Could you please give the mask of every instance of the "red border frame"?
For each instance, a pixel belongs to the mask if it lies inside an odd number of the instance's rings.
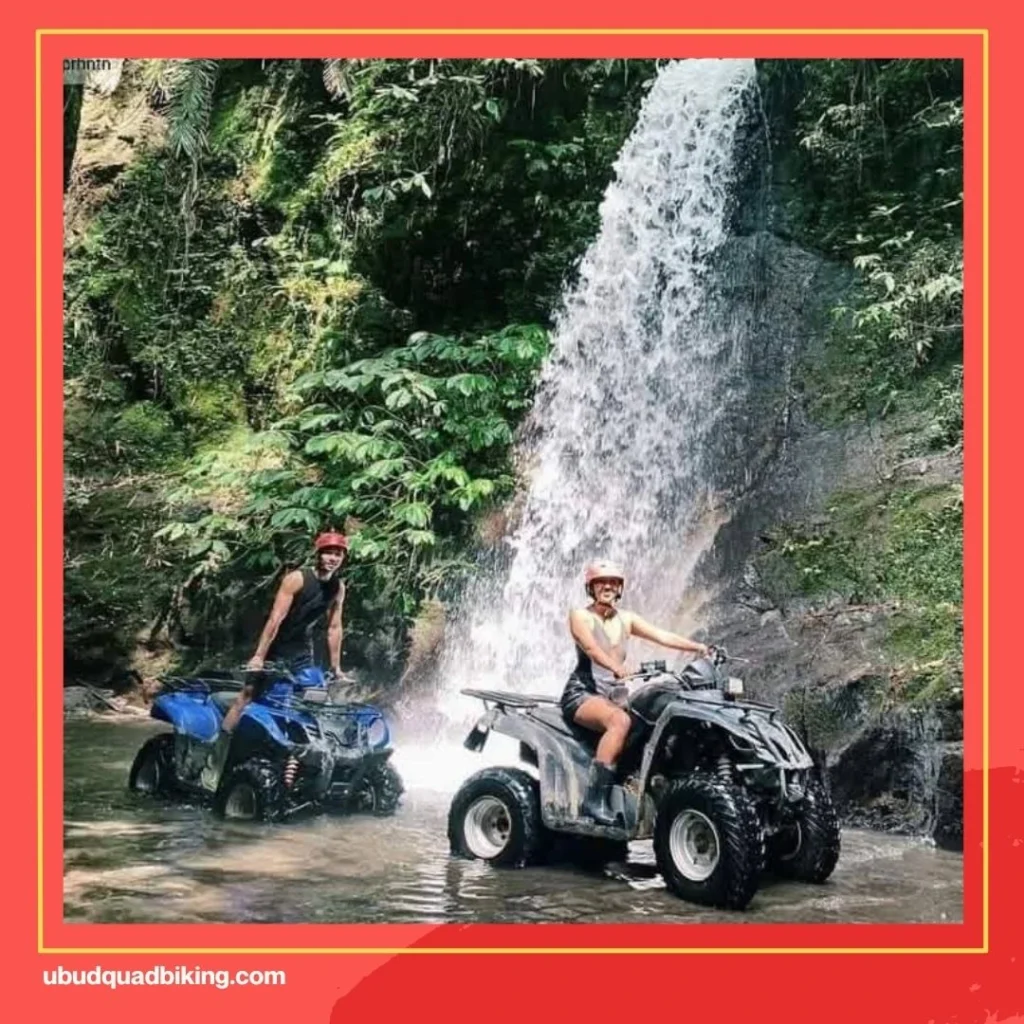
[[[28,879],[36,877],[34,858],[19,857],[26,880],[14,896],[18,945],[37,966],[195,965],[283,966],[289,972],[286,989],[232,989],[232,1006],[238,1001],[279,1013],[282,1006],[296,1007],[319,990],[318,1006],[324,1007],[325,988],[337,995],[364,974],[376,971],[335,1006],[338,1020],[363,1008],[379,1012],[382,997],[395,1013],[422,1007],[422,988],[440,995],[440,980],[461,978],[464,992],[487,990],[501,983],[510,953],[472,958],[472,982],[466,984],[463,958],[441,954],[437,947],[602,946],[624,952],[624,946],[714,948],[765,945],[829,952],[839,947],[861,947],[814,958],[810,963],[775,956],[715,955],[700,958],[702,978],[722,980],[739,966],[753,985],[727,987],[737,1016],[741,1006],[762,1016],[785,1012],[785,1019],[821,1019],[821,1004],[794,1005],[791,981],[813,975],[832,995],[843,990],[843,1006],[826,1011],[833,1019],[879,1016],[877,990],[865,985],[842,985],[867,955],[873,961],[874,975],[890,973],[904,982],[887,1000],[889,1018],[948,1019],[950,1010],[999,1019],[995,1011],[1016,1010],[1010,979],[1017,932],[1011,913],[1013,867],[1020,878],[1019,840],[1014,835],[1022,793],[1016,786],[1022,755],[1011,724],[1020,720],[1010,705],[1021,700],[995,681],[1013,679],[1009,672],[1001,675],[995,650],[981,644],[988,592],[997,597],[1000,581],[1009,589],[1007,556],[991,567],[991,589],[983,574],[987,546],[985,500],[993,511],[990,527],[995,542],[1003,526],[993,500],[1003,482],[986,487],[997,453],[1006,452],[994,430],[986,454],[983,412],[988,397],[994,415],[1002,389],[1009,387],[1008,352],[998,355],[1002,373],[986,379],[984,364],[993,354],[983,350],[983,331],[991,314],[982,297],[985,292],[988,190],[983,163],[983,126],[1008,102],[993,88],[990,105],[983,94],[982,59],[992,38],[992,55],[1005,52],[1006,35],[432,36],[425,42],[412,36],[335,36],[327,41],[333,52],[397,56],[436,54],[471,55],[963,56],[965,58],[966,150],[965,170],[966,315],[965,414],[965,917],[962,925],[247,926],[67,925],[62,920],[60,657],[61,567],[56,543],[43,546],[43,744],[45,854],[41,870],[46,894],[44,918],[38,920]],[[60,357],[56,339],[61,335],[59,174],[60,121],[43,116],[43,538],[56,537],[61,532]],[[36,38],[46,68],[64,55],[322,55],[325,37],[46,36]],[[545,995],[545,1015],[582,1010],[588,1002],[609,1012],[635,1011],[638,985],[601,986],[599,998],[581,994],[586,987],[566,983],[576,972],[566,973],[560,957],[516,957],[516,970],[559,979],[559,987]],[[33,486],[36,464],[28,423],[35,417],[30,385],[9,397],[3,412],[22,444],[10,454],[22,489]],[[207,988],[120,989],[116,1002],[145,998],[148,1013],[160,1019],[188,1006],[200,1006],[213,997]],[[964,28],[959,10],[952,17],[932,6],[915,18],[903,12],[898,21],[883,7],[855,12],[865,29],[890,25],[905,32],[907,23]],[[332,958],[328,973],[322,956],[254,954],[201,956],[184,949],[360,946],[366,952]],[[981,815],[985,788],[989,789],[991,887],[999,886],[986,930]],[[504,27],[514,22],[499,12],[475,12],[470,19],[431,11],[432,24]],[[101,989],[46,988],[47,999],[67,1008],[97,1004]],[[945,953],[935,965],[930,955],[881,956],[864,947],[970,947],[977,953]],[[418,10],[411,18],[393,10],[361,16],[366,27],[425,25],[428,17]],[[990,758],[985,758],[981,678],[991,662]],[[30,345],[11,350],[15,378],[27,384],[34,379]],[[617,27],[613,16],[589,10],[561,16],[567,29],[588,23]],[[57,74],[43,75],[42,110],[60,110]],[[719,28],[730,20],[735,25],[765,23],[761,10],[729,12],[708,28]],[[8,510],[21,537],[35,534],[34,512],[18,507]],[[514,12],[519,25],[554,23],[550,12],[526,10],[524,4]],[[683,20],[630,10],[630,22],[655,28]],[[375,970],[386,958],[368,950],[412,946],[429,956],[395,956],[385,967]],[[143,20],[135,9],[126,15],[109,6],[101,17],[109,24],[137,25]],[[1003,211],[992,231],[993,253],[1013,235]],[[16,601],[13,611],[26,636],[34,627],[28,601]],[[27,549],[13,552],[20,579],[36,578]],[[28,827],[35,795],[23,787],[15,806]],[[826,13],[790,14],[790,21],[828,28]],[[210,23],[209,12],[176,10],[182,24]],[[35,678],[36,668],[25,647],[16,648],[24,665],[20,678]],[[35,295],[27,260],[14,270],[25,277],[23,290],[11,294]],[[1011,605],[991,604],[991,635]],[[155,950],[139,963],[139,955],[99,953],[99,949]],[[26,68],[23,32],[16,63]],[[24,942],[41,922],[35,942]],[[25,222],[26,208],[12,211]],[[1017,817],[1008,815],[1015,797]],[[851,15],[838,28],[852,27]],[[52,14],[49,24],[60,24]]]

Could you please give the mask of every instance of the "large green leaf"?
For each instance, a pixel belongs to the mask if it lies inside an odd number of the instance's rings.
[[[409,502],[395,506],[392,510],[392,517],[396,520],[406,523],[413,527],[420,528],[426,527],[431,522],[431,511],[430,506],[422,502]]]

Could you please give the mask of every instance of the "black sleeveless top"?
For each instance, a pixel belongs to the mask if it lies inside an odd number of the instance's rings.
[[[326,581],[320,581],[311,568],[302,568],[303,584],[301,589],[294,597],[288,612],[281,624],[267,654],[267,661],[282,661],[308,651],[312,642],[312,631],[317,620],[324,618],[328,608],[343,585],[336,574]]]

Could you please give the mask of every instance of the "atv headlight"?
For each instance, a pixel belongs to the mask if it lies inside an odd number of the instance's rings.
[[[389,742],[390,734],[387,724],[383,717],[379,717],[368,728],[366,734],[367,741],[370,747],[375,748],[383,747]]]
[[[732,695],[741,695],[744,691],[744,687],[742,679],[735,677],[728,677],[726,687],[726,692]]]

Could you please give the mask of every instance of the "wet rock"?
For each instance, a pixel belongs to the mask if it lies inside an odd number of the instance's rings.
[[[936,790],[935,822],[932,834],[936,844],[942,848],[961,852],[963,848],[963,760],[962,743],[943,744]]]
[[[963,737],[963,717],[962,690],[958,695],[955,691],[948,701],[938,705],[935,710],[939,725],[939,732],[938,739],[945,743],[961,741]]]
[[[116,705],[113,692],[108,690],[104,691],[90,686],[73,685],[65,688],[64,693],[64,705],[65,715],[74,717],[102,712],[120,711],[122,709]]]
[[[79,685],[71,685],[64,688],[64,713],[71,717],[84,715],[99,714],[135,716],[148,714],[148,709],[140,702],[127,695],[117,695],[111,690]]]
[[[872,828],[899,833],[921,832],[928,826],[929,811],[920,801],[918,755],[908,729],[896,722],[885,722],[866,729],[852,742],[835,754],[829,772],[831,788],[841,819],[847,826]]]
[[[948,849],[962,849],[962,742],[941,742],[943,724],[933,708],[893,710],[866,724],[856,739],[831,755],[829,773],[831,787],[842,821],[848,826],[932,837],[938,845]]]
[[[69,686],[64,689],[63,699],[65,712],[82,712],[93,710],[97,703],[93,692],[90,688],[82,686]]]

